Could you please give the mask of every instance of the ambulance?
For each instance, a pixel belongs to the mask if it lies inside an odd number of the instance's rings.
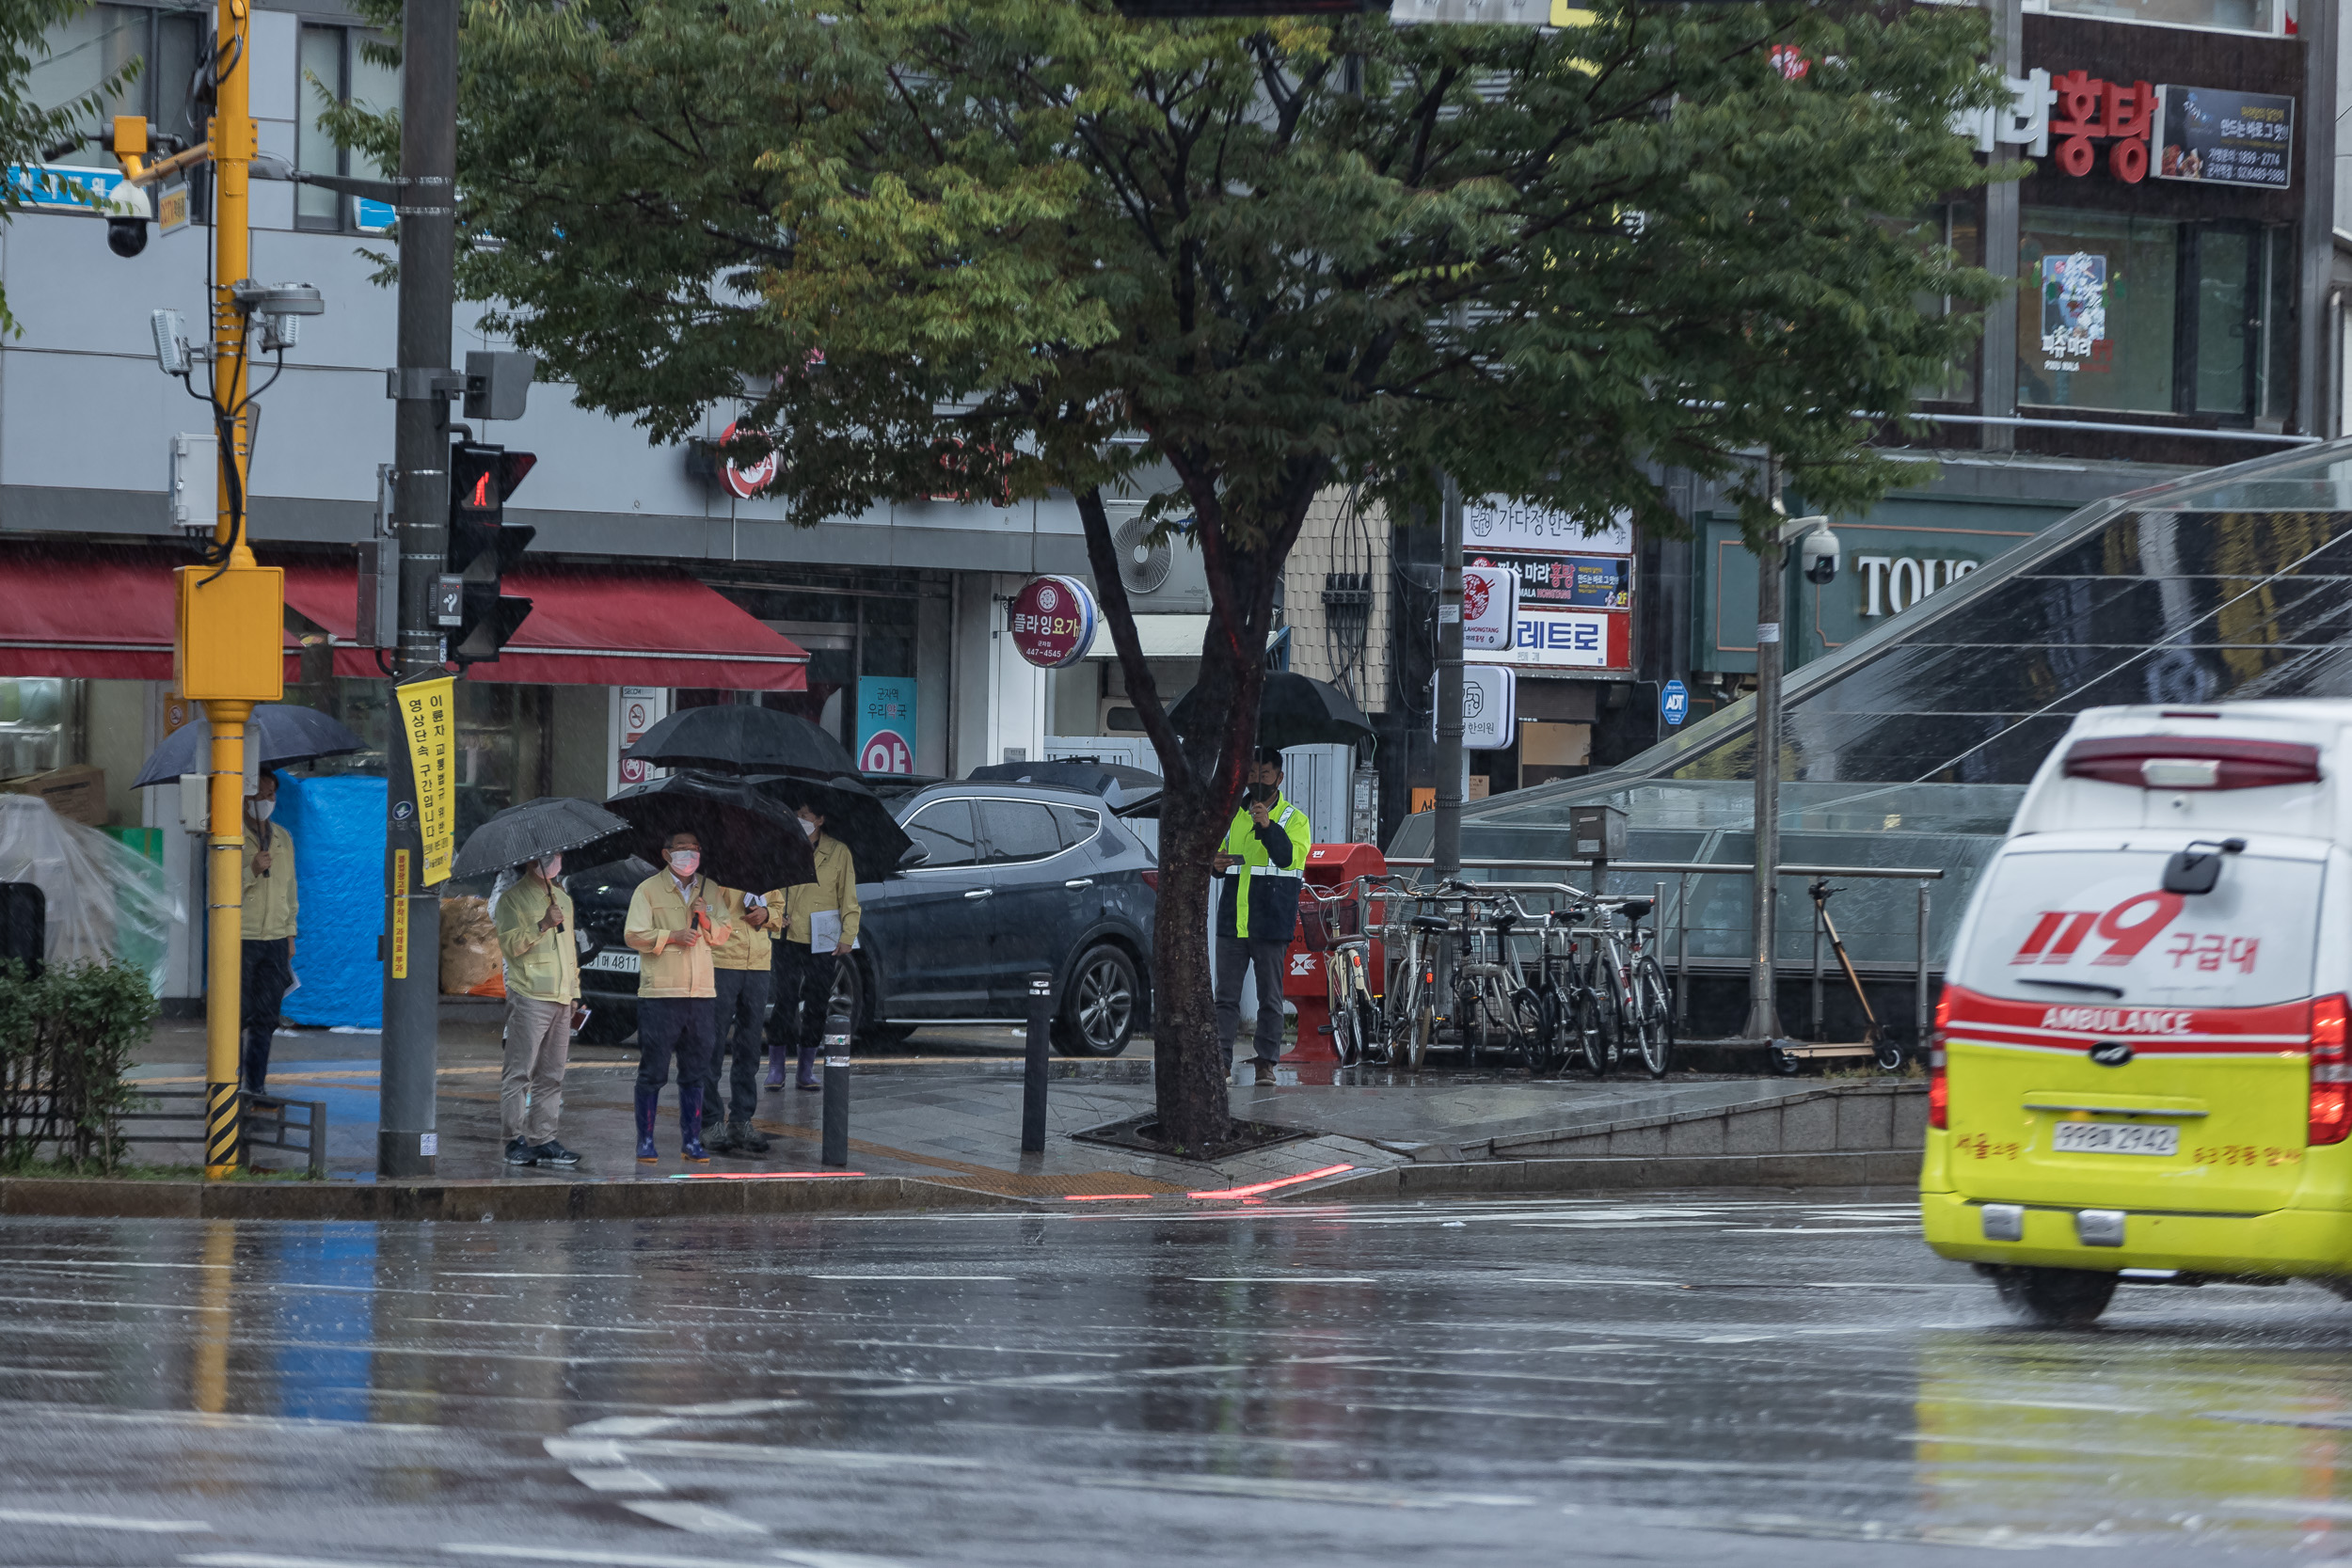
[[[2118,706],[2082,712],[2039,770],[1958,929],[1930,1053],[1930,1126],[1920,1184],[1926,1239],[1939,1255],[1974,1263],[2014,1308],[2044,1323],[2090,1323],[2125,1279],[2177,1284],[2306,1278],[2352,1297],[2352,1060],[2347,1059],[2347,993],[2352,991],[2352,702],[2290,700],[2195,706]]]

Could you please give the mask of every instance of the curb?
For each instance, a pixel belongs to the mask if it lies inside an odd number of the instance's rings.
[[[547,1182],[480,1180],[353,1183],[153,1181],[60,1178],[0,1178],[0,1216],[323,1221],[524,1221],[727,1217],[931,1210],[1033,1210],[1039,1206],[1023,1199],[911,1178],[846,1176],[805,1179],[725,1179]]]
[[[1659,1190],[1713,1187],[1916,1186],[1922,1156],[1917,1151],[1881,1150],[1822,1153],[1696,1156],[1633,1156],[1404,1164],[1347,1175],[1281,1195],[1284,1202],[1597,1191]]]

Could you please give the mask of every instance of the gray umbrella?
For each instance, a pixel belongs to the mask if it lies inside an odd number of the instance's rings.
[[[265,769],[367,750],[360,736],[325,713],[296,704],[257,704],[245,726],[247,750],[259,747],[259,768]],[[138,788],[177,782],[183,774],[209,772],[209,727],[201,721],[186,724],[167,737],[150,757],[133,783]]]
[[[572,797],[545,797],[510,807],[495,815],[472,832],[453,860],[452,876],[465,878],[488,875],[559,852],[583,848],[631,830],[629,822],[596,804]]]

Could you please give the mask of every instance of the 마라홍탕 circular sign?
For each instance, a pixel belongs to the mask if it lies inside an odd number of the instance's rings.
[[[1011,603],[1009,628],[1020,656],[1030,664],[1049,669],[1065,667],[1084,657],[1091,646],[1098,622],[1097,607],[1088,587],[1069,577],[1048,576],[1031,579]]]

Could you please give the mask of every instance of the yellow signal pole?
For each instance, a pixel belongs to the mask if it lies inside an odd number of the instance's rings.
[[[205,1164],[208,1180],[225,1179],[242,1163],[240,1101],[243,832],[246,726],[255,705],[283,697],[283,571],[257,565],[246,531],[252,421],[246,407],[250,314],[236,287],[250,280],[248,182],[258,134],[250,114],[249,0],[217,0],[215,108],[204,150],[215,170],[213,214],[215,267],[212,314],[212,393],[218,441],[218,504],[213,563],[178,569],[175,673],[182,697],[204,704],[211,725]],[[146,121],[127,117],[116,120],[115,151],[134,181],[152,180],[167,166],[145,167]],[[183,153],[165,163],[183,166],[199,160]]]

